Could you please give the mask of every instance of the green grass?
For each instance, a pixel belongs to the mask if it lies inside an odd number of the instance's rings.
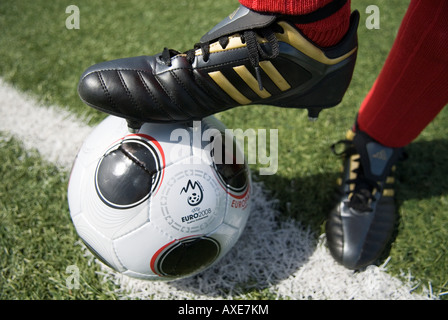
[[[183,51],[189,49],[207,31],[235,8],[237,4],[236,0],[166,1],[159,0],[143,1],[138,0],[105,2],[78,0],[74,2],[50,1],[2,0],[0,4],[0,74],[5,80],[30,93],[42,102],[68,109],[92,124],[98,123],[105,115],[85,106],[77,97],[76,86],[80,75],[88,66],[101,61],[144,54],[155,54],[168,47]],[[66,197],[67,178],[65,173],[42,161],[37,154],[26,153],[15,140],[3,139],[0,167],[2,179],[0,204],[1,228],[1,259],[0,299],[69,298],[114,298],[103,294],[108,285],[101,282],[94,273],[94,267],[88,267],[77,246],[72,246],[77,238],[69,218]],[[238,108],[219,114],[220,119],[230,128],[252,128],[279,129],[279,167],[276,175],[259,177],[279,200],[285,217],[293,217],[309,225],[319,234],[332,203],[333,191],[340,164],[339,159],[331,154],[329,147],[332,143],[344,137],[345,132],[352,124],[359,106],[379,72],[392,44],[408,1],[375,1],[381,11],[381,30],[368,30],[365,26],[365,9],[372,1],[360,0],[352,3],[352,7],[361,13],[359,32],[360,47],[353,81],[342,103],[337,108],[324,111],[317,123],[308,122],[306,112],[262,106]],[[448,115],[445,109],[409,148],[410,159],[398,166],[397,201],[401,220],[390,253],[392,258],[388,266],[393,275],[410,272],[424,284],[431,282],[435,293],[448,291],[447,254],[448,225],[446,212],[448,185],[446,179],[448,167],[447,119]],[[73,264],[83,266],[84,290],[69,292],[65,289],[66,267]],[[74,3],[80,8],[81,22],[79,31],[65,29],[65,7]],[[254,296],[263,298],[263,293],[253,292]]]
[[[89,259],[83,258],[80,245],[75,245],[77,237],[69,215],[66,195],[67,173],[42,160],[37,152],[25,151],[21,144],[14,139],[0,135],[0,157],[2,182],[0,186],[0,286],[0,299],[110,299],[115,297],[108,294],[113,289],[110,283],[103,283],[95,273],[96,269],[88,266]],[[73,265],[80,269],[79,289],[68,290],[66,281],[72,274],[65,269]],[[73,281],[68,283],[74,285]]]

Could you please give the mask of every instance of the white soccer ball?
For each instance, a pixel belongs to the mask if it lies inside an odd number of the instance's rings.
[[[88,248],[104,263],[115,270],[129,276],[149,280],[172,280],[194,275],[213,265],[234,246],[245,227],[250,210],[250,196],[251,184],[249,168],[240,147],[225,130],[224,125],[214,117],[208,117],[191,125],[183,124],[144,124],[137,134],[130,134],[125,119],[109,116],[95,128],[85,141],[74,162],[68,186],[68,199],[71,217],[77,232]]]

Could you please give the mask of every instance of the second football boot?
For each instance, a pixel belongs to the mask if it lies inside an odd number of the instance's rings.
[[[339,197],[339,202],[330,213],[326,225],[326,234],[328,246],[333,257],[340,263],[349,269],[357,270],[374,263],[380,258],[392,236],[396,223],[396,217],[393,183],[394,183],[393,173],[396,163],[403,155],[403,148],[392,148],[384,146],[373,139],[364,132],[357,129],[356,133],[350,130],[347,135],[348,139],[339,142],[332,146],[342,145],[346,148],[340,152],[344,160],[344,164]]]

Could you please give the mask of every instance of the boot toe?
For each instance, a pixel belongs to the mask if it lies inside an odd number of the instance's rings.
[[[359,270],[378,261],[390,240],[394,230],[396,222],[396,217],[394,210],[393,200],[382,198],[377,206],[376,210],[371,212],[353,212],[342,203],[332,211],[326,225],[326,232],[328,245],[330,252],[335,260],[347,268],[353,270]]]

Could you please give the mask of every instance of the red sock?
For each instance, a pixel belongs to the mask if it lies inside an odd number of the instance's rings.
[[[298,24],[296,25],[302,32],[306,36],[319,46],[324,47],[332,46],[338,43],[348,30],[350,22],[350,14],[351,7],[350,0],[348,0],[344,6],[332,15],[319,21],[306,24]],[[288,15],[304,15],[316,11],[334,0],[253,0],[238,0],[242,5],[255,11],[276,13]]]
[[[375,83],[363,102],[360,108],[357,120],[360,129],[368,134],[379,142],[390,147],[403,147],[413,141],[434,118],[448,102],[448,0],[412,0],[400,27],[396,40]]]

